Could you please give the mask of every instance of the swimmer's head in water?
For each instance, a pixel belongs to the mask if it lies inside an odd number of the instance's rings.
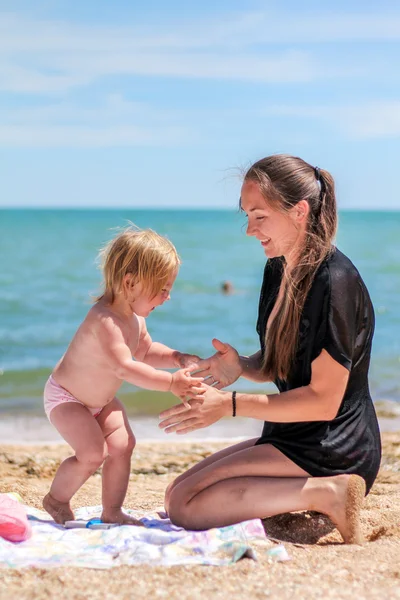
[[[223,281],[221,285],[221,289],[222,293],[227,294],[227,295],[232,293],[233,291],[233,286],[231,282],[229,281]]]

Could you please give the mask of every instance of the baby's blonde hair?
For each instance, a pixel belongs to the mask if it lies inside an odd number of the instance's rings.
[[[113,303],[116,294],[122,291],[124,278],[127,274],[131,273],[136,281],[142,284],[144,292],[152,298],[161,292],[169,279],[177,270],[180,264],[180,259],[174,246],[169,240],[150,229],[142,230],[133,225],[123,230],[102,249],[99,254],[103,276],[104,289],[102,294],[94,300],[98,301],[107,295]]]

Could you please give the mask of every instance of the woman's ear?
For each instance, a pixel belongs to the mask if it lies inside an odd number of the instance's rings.
[[[301,223],[306,222],[309,214],[310,208],[309,203],[305,200],[300,200],[293,208],[293,216],[296,222],[300,224]]]

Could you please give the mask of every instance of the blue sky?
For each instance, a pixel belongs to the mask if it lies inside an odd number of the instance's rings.
[[[138,2],[134,0],[0,0],[0,162],[2,207],[127,206],[230,207],[236,205],[240,187],[239,170],[262,156],[279,152],[294,154],[332,172],[336,181],[340,208],[400,209],[398,178],[400,155],[400,2],[338,0],[334,2],[262,1],[179,2],[173,0]]]

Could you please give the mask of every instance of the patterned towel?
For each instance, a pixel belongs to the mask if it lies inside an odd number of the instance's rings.
[[[252,545],[256,542],[268,542],[262,523],[258,518],[231,526],[198,532],[188,531],[174,525],[160,513],[142,513],[130,510],[125,511],[144,522],[145,527],[120,526],[109,529],[88,529],[84,528],[68,529],[54,523],[47,513],[25,506],[32,526],[32,536],[29,540],[16,544],[0,538],[0,567],[10,568],[33,567],[45,568],[67,566],[94,568],[109,568],[122,565],[149,564],[168,566],[182,564],[227,565],[245,557],[257,559]],[[77,519],[87,520],[98,517],[101,512],[101,506],[79,508],[75,513]],[[268,551],[275,560],[288,560],[285,548],[275,546]]]

